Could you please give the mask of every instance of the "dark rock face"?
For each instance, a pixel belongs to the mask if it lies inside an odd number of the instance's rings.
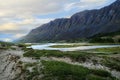
[[[93,36],[97,34],[104,33],[108,33],[118,31],[120,31],[120,0],[117,0],[117,1],[110,5],[101,9],[97,10],[88,10],[74,14],[71,18],[67,19],[68,18],[57,19],[41,26],[37,28],[32,30],[29,34],[21,39],[22,42],[36,42],[52,40],[67,40],[81,38],[88,38]]]

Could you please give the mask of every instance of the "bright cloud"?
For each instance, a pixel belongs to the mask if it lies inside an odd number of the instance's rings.
[[[7,34],[12,36],[4,36],[4,39],[6,41],[11,41],[11,40],[19,38],[25,35],[32,29],[37,27],[54,19],[60,17],[58,16],[68,17],[66,18],[70,17],[71,14],[88,9],[97,9],[105,6],[110,4],[116,0],[0,0],[0,33],[2,33],[0,36],[4,35],[2,34]],[[3,38],[0,37],[0,40],[3,40]],[[43,18],[46,17],[48,18]]]
[[[94,9],[98,9],[104,7],[102,6],[106,6],[114,2],[116,0],[81,0],[78,2],[74,2],[66,5],[65,11],[66,10],[70,10],[76,8],[80,9],[80,11],[84,10],[88,9],[86,10]]]
[[[26,35],[27,34],[17,34],[13,37],[15,38],[19,38]]]
[[[1,25],[0,24],[1,28],[0,31],[9,30],[15,30],[19,28],[15,25],[17,24],[11,23],[6,23]]]
[[[32,29],[41,25],[45,23],[47,23],[52,20],[54,19],[37,19],[33,18],[31,19],[25,19],[18,21],[14,21],[14,20],[9,22],[10,23],[6,23],[9,21],[6,20],[6,22],[4,20],[3,23],[0,24],[0,29],[1,27],[0,32],[12,34],[25,33],[23,34],[27,33]]]

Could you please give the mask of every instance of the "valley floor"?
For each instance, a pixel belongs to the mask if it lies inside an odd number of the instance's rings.
[[[120,80],[120,47],[112,48],[106,48],[89,50],[77,51],[66,51],[66,52],[54,50],[38,50],[28,49],[24,47],[17,47],[17,45],[15,49],[11,49],[3,50],[5,49],[0,49],[0,80]]]

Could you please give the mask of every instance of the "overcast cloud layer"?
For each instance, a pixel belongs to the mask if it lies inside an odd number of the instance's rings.
[[[73,14],[80,11],[94,9],[98,9],[108,5],[115,1],[116,0],[0,0],[0,40],[9,41],[16,39],[27,34],[31,29],[35,28],[56,18],[65,17],[69,17]]]

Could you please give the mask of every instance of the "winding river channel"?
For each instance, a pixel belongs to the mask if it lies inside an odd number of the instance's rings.
[[[74,47],[62,48],[54,48],[50,46],[63,45],[72,45],[75,43],[46,43],[46,44],[32,45],[31,47],[32,49],[45,50],[54,50],[67,51],[72,51],[85,50],[95,49],[100,48],[105,48],[116,47],[120,47],[120,45],[97,45],[83,46]],[[81,44],[82,44],[82,43],[81,42]]]

